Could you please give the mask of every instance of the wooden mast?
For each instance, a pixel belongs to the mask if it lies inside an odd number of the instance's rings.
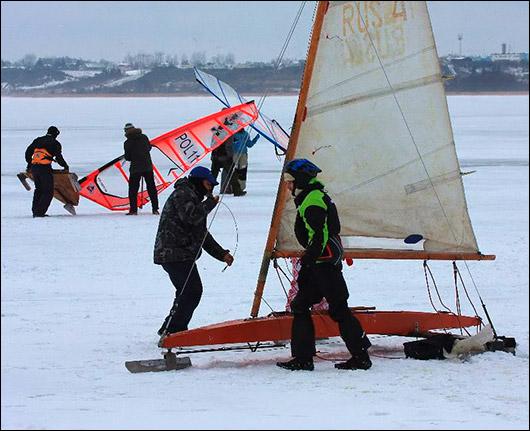
[[[284,162],[284,164],[292,159],[296,149],[299,135],[301,122],[304,120],[308,91],[313,69],[324,16],[328,8],[329,1],[319,1],[312,31],[311,40],[302,81],[292,132]],[[268,236],[263,256],[251,311],[251,317],[257,317],[260,305],[268,271],[279,228],[280,218],[285,205],[287,191],[282,176],[279,183],[277,195]]]

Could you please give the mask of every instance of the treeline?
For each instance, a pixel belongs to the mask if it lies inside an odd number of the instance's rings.
[[[296,94],[299,90],[305,62],[300,60],[284,59],[279,66],[274,59],[269,62],[253,62],[237,63],[233,54],[219,54],[208,58],[204,52],[194,52],[189,58],[185,55],[173,56],[160,52],[152,54],[128,54],[120,64],[105,60],[91,61],[78,58],[64,57],[39,58],[29,53],[16,62],[2,61],[2,95],[25,95],[29,96],[111,94],[121,95],[148,94],[181,95],[204,94],[203,89],[195,81],[193,66],[206,70],[246,94]],[[496,61],[490,58],[452,57],[448,56],[440,59],[447,92],[528,92],[528,59]]]
[[[67,56],[59,57],[46,57],[40,58],[33,54],[27,54],[18,60],[12,61],[2,59],[1,64],[2,68],[7,68],[11,67],[27,69],[49,67],[47,68],[81,70],[94,67],[105,68],[130,67],[143,69],[168,66],[185,68],[192,67],[207,67],[224,68],[256,66],[276,65],[276,59],[272,59],[268,62],[254,62],[246,61],[242,63],[237,63],[235,55],[232,53],[225,54],[221,53],[208,57],[205,51],[195,51],[191,55],[183,54],[168,54],[160,51],[153,53],[144,53],[128,54],[119,62],[114,62],[103,59],[97,60],[87,60],[79,58],[72,58]],[[301,61],[291,58],[283,58],[279,67],[287,67]]]

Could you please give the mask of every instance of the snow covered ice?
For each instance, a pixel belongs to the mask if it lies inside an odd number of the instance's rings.
[[[74,218],[54,199],[46,219],[31,218],[31,194],[18,181],[15,174],[25,168],[24,149],[52,123],[61,129],[60,141],[70,169],[81,177],[123,152],[123,124],[131,121],[151,138],[221,108],[212,97],[166,98],[1,98],[1,132],[2,346],[1,429],[229,429],[529,429],[528,181],[528,96],[452,96],[448,98],[458,155],[464,172],[477,171],[463,177],[469,211],[481,252],[498,256],[495,261],[467,263],[499,335],[514,336],[518,342],[517,355],[492,351],[466,360],[424,361],[403,358],[402,345],[406,338],[372,336],[372,370],[351,372],[335,370],[331,360],[349,356],[340,340],[318,345],[320,353],[312,373],[283,371],[274,364],[290,356],[289,349],[258,351],[203,353],[192,355],[193,368],[165,373],[130,374],[123,365],[126,360],[161,358],[156,332],[173,301],[174,290],[164,270],[151,262],[158,217],[151,216],[149,205],[133,218],[110,212],[82,197]],[[235,252],[235,265],[223,272],[224,265],[204,253],[198,263],[204,286],[203,298],[190,324],[194,327],[248,316],[273,208],[281,166],[270,144],[262,139],[249,152],[248,194],[242,198],[227,196],[222,200],[235,215],[238,230],[226,205],[220,205],[211,230],[221,245]],[[431,310],[421,262],[358,260],[344,271],[350,290],[349,305],[375,306],[380,310]],[[297,97],[268,97],[262,110],[286,127],[291,125]],[[285,294],[271,266],[260,315],[285,308]],[[451,262],[430,263],[446,304],[455,309]],[[464,263],[458,264],[479,315],[485,317]],[[462,313],[474,314],[461,291]],[[169,190],[160,195],[162,206],[169,195]]]

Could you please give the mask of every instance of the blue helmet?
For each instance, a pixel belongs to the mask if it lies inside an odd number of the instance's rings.
[[[205,179],[207,180],[214,186],[219,184],[216,180],[211,172],[208,168],[201,166],[197,166],[191,170],[189,174],[189,178],[194,178]]]
[[[320,168],[307,159],[294,159],[287,163],[284,172],[291,174],[295,178],[301,175],[306,176],[310,178],[314,178],[319,173],[323,171]]]

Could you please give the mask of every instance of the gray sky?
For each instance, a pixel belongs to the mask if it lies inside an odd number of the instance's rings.
[[[294,1],[233,2],[229,1],[188,1],[176,2],[150,1],[124,2],[110,1],[1,1],[1,58],[7,60],[17,60],[29,53],[39,56],[65,56],[97,60],[102,58],[113,61],[121,61],[127,54],[163,52],[167,54],[188,55],[195,51],[205,51],[208,57],[217,54],[233,53],[237,62],[246,60],[269,61],[279,55],[292,23],[302,2]],[[487,54],[500,51],[500,44],[505,41],[513,52],[528,52],[529,26],[529,7],[527,1],[428,1],[429,9],[438,49],[440,55],[458,52],[457,33],[463,33],[463,54]],[[315,2],[307,2],[285,56],[298,59],[305,58]]]

